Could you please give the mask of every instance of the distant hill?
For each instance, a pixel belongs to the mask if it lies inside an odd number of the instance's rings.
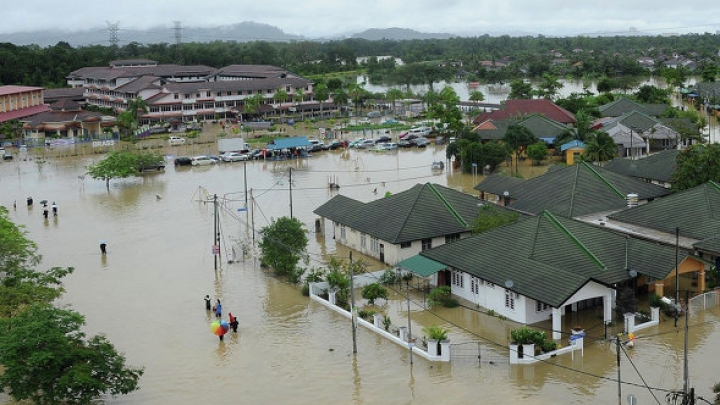
[[[372,28],[352,35],[351,38],[356,38],[370,40],[380,40],[384,39],[393,40],[410,40],[441,39],[447,39],[459,36],[458,35],[443,33],[424,33],[412,29],[402,28],[393,28],[380,29]]]
[[[270,25],[246,21],[236,24],[217,27],[182,27],[182,42],[196,42],[229,41],[246,42],[260,40],[279,42],[306,39],[301,36],[286,34],[280,29]],[[50,30],[9,34],[0,34],[0,42],[8,42],[18,45],[36,44],[42,47],[54,45],[61,41],[68,42],[72,47],[92,45],[109,45],[110,34],[107,30],[97,29],[93,30],[72,32]],[[137,30],[123,29],[121,24],[120,29],[117,33],[118,42],[120,46],[133,42],[144,44],[175,43],[175,32],[173,27],[157,27],[146,30]]]

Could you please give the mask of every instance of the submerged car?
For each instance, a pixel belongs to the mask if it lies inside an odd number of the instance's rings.
[[[191,161],[192,166],[198,166],[211,165],[216,163],[216,160],[211,158],[211,157],[203,155],[199,155],[201,156],[196,156],[192,158],[192,163]]]
[[[192,158],[188,156],[179,156],[174,159],[174,165],[177,166],[188,166],[192,165]]]
[[[250,158],[247,154],[243,154],[236,152],[226,152],[220,156],[220,159],[224,162],[246,161]]]
[[[425,147],[430,144],[430,143],[429,139],[423,137],[419,137],[417,138],[412,140],[411,143],[415,146],[419,148],[421,147]]]

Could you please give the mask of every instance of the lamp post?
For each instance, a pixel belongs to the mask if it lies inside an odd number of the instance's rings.
[[[630,128],[630,156],[631,160],[634,160],[633,153],[633,130],[634,129]]]

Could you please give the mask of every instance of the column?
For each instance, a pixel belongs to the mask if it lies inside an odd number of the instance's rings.
[[[557,308],[552,308],[552,339],[557,340],[562,339],[562,313],[561,309]]]
[[[662,281],[657,281],[655,284],[655,292],[658,296],[659,297],[663,297],[664,295],[664,281],[660,280]]]
[[[704,264],[703,266],[698,272],[697,286],[698,290],[698,294],[702,294],[705,290],[705,269]]]
[[[606,324],[610,323],[612,320],[612,294],[613,293],[609,292],[604,295],[603,300],[603,314],[604,312],[603,320]]]

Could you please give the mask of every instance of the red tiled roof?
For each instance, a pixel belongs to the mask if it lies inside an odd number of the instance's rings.
[[[23,118],[50,110],[50,106],[46,105],[40,105],[2,113],[0,113],[0,122],[5,122],[10,120]]]
[[[576,122],[574,115],[551,101],[546,99],[510,99],[506,101],[504,109],[489,112],[481,114],[472,121],[477,125],[489,119],[497,121],[517,116],[525,116],[533,114],[539,114],[558,122],[565,124],[572,124]]]
[[[33,91],[43,90],[45,88],[41,87],[22,86],[16,85],[7,85],[3,86],[0,86],[0,95],[7,95]]]

